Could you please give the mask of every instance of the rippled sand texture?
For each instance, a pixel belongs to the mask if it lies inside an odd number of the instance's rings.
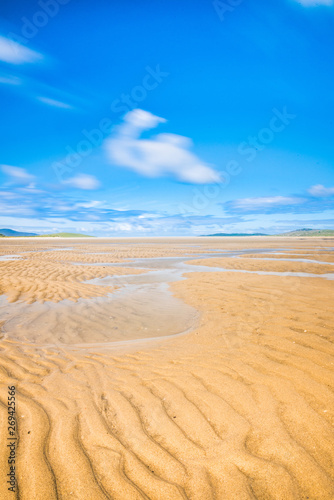
[[[111,287],[102,287],[82,282],[98,277],[104,277],[109,275],[130,274],[141,272],[118,267],[114,268],[103,266],[86,266],[74,265],[60,260],[62,252],[46,252],[24,256],[23,260],[0,261],[0,294],[5,294],[9,302],[14,302],[22,300],[30,304],[36,301],[43,302],[47,301],[58,302],[67,299],[75,301],[79,298],[87,298],[103,296],[111,291]]]
[[[0,499],[64,499],[170,500],[179,499],[205,500],[292,499],[332,500],[334,496],[334,385],[333,312],[334,282],[321,277],[305,278],[227,272],[190,272],[185,280],[171,284],[174,294],[201,312],[200,326],[192,332],[182,336],[112,346],[112,344],[81,348],[67,346],[55,348],[35,347],[27,343],[2,340],[0,354],[1,400],[0,411],[1,436],[7,436],[6,413],[7,385],[16,385],[19,441],[17,467],[19,495],[9,494],[4,479],[8,469],[6,439],[0,441]],[[334,246],[333,240],[252,240],[196,240],[190,243],[202,245],[202,249],[214,248],[294,248],[294,253],[307,251],[310,260],[323,249]],[[135,253],[144,255],[147,248],[137,243]],[[172,241],[176,252],[185,252],[178,243]],[[168,254],[168,243],[159,250]],[[256,264],[269,262],[258,258]],[[127,257],[133,251],[129,245]]]

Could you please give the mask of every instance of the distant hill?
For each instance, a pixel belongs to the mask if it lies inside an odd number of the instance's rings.
[[[217,234],[201,235],[203,236],[207,236],[212,237],[216,236],[225,237],[238,237],[257,236],[267,236],[267,234],[261,233],[220,233],[215,233]]]
[[[77,233],[69,233],[64,232],[60,233],[47,234],[39,235],[36,236],[40,237],[58,237],[67,238],[86,237],[93,237],[93,236]]]
[[[70,233],[62,232],[64,233],[45,234],[41,235],[34,233],[30,233],[15,231],[11,229],[5,228],[7,229],[0,229],[0,237],[61,237],[66,238],[87,237],[91,237],[93,236],[77,233]]]
[[[214,236],[227,237],[236,237],[259,236],[268,236],[291,237],[299,237],[322,236],[334,236],[334,230],[327,229],[321,230],[306,228],[279,234],[270,235],[262,233],[252,233],[248,234],[244,233],[220,233],[205,235],[201,235],[203,236],[216,237]]]
[[[301,229],[280,234],[276,236],[295,236],[299,237],[308,236],[334,236],[334,230],[327,229],[321,230],[312,229],[306,228]]]
[[[0,234],[4,236],[18,237],[31,236],[37,236],[37,234],[36,233],[32,233],[20,232],[16,231],[6,228],[2,229],[0,229]]]

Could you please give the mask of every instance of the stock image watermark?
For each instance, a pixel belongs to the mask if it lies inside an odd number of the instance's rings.
[[[255,136],[249,136],[246,141],[241,142],[237,148],[237,154],[235,158],[227,162],[225,169],[221,174],[221,181],[206,185],[202,188],[197,187],[193,189],[193,196],[190,205],[184,204],[179,205],[180,213],[185,214],[192,213],[195,211],[200,212],[209,206],[210,203],[219,196],[224,189],[230,184],[232,178],[241,174],[243,170],[241,158],[245,156],[244,160],[248,162],[253,162],[261,151],[262,151],[272,143],[277,135],[283,132],[297,116],[288,112],[286,105],[281,111],[276,108],[272,108],[272,116],[267,126],[260,129]]]
[[[225,19],[226,14],[230,14],[230,13],[235,11],[236,8],[244,2],[244,0],[228,0],[224,1],[218,0],[214,0],[212,3],[214,9],[220,20],[220,21],[224,21]]]
[[[16,492],[17,483],[16,474],[16,453],[17,443],[16,408],[16,390],[15,386],[8,386],[8,428],[7,426],[8,434],[7,440],[8,456],[8,469],[7,478],[8,490],[14,493]]]
[[[47,26],[50,20],[56,17],[60,11],[62,6],[66,5],[72,0],[39,0],[37,4],[40,10],[36,10],[31,17],[22,16],[20,20],[22,24],[19,32],[9,32],[7,36],[13,42],[13,50],[15,50],[15,43],[24,44],[28,44],[38,34],[39,30]]]
[[[69,145],[65,146],[66,155],[63,161],[57,162],[53,162],[52,167],[59,182],[64,182],[82,162],[87,157],[92,153],[94,149],[101,146],[103,142],[110,134],[114,121],[109,117],[103,117],[96,127],[90,130],[84,129],[81,132],[83,138],[74,147]],[[113,114],[123,114],[138,107],[146,98],[148,93],[156,89],[169,75],[169,73],[161,70],[159,63],[153,68],[149,66],[145,67],[146,72],[140,85],[134,86],[128,94],[122,93],[120,97],[111,103],[110,109]]]
[[[281,112],[276,108],[272,109],[273,115],[267,127],[262,128],[255,136],[249,136],[247,140],[241,143],[238,148],[238,153],[241,155],[246,155],[246,161],[251,162],[257,157],[259,151],[263,151],[269,144],[273,142],[277,133],[283,132],[288,125],[296,118],[296,115],[288,112],[286,105]]]

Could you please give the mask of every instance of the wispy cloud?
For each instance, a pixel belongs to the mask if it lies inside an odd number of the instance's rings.
[[[331,187],[327,188],[324,186],[320,184],[312,186],[309,190],[309,192],[312,196],[317,197],[326,197],[333,196],[334,194],[334,187]]]
[[[276,196],[245,198],[233,200],[221,204],[226,214],[269,214],[273,215],[278,214],[311,214],[333,209],[333,203],[331,197],[334,193],[334,189],[328,188],[319,185],[311,187],[305,195],[287,196]]]
[[[213,183],[220,180],[219,173],[204,163],[194,154],[190,150],[192,143],[191,139],[178,135],[167,133],[158,135],[150,139],[139,139],[143,131],[152,129],[167,121],[141,109],[137,109],[127,113],[124,118],[124,122],[119,126],[115,135],[106,141],[106,145],[109,157],[114,164],[131,169],[140,174],[147,177],[160,177],[168,175],[181,181],[199,184]]]
[[[79,230],[80,225],[84,224],[89,233],[104,235],[154,235],[158,234],[165,235],[171,235],[202,234],[227,230],[227,226],[242,221],[241,216],[223,217],[209,215],[196,215],[166,214],[165,212],[130,209],[116,209],[108,202],[89,198],[89,194],[80,199],[75,193],[67,190],[51,192],[19,187],[3,187],[0,194],[0,207],[3,223],[11,227],[16,227],[21,224],[28,225],[33,230],[49,227],[50,229],[56,226],[58,230]]]
[[[1,169],[3,173],[10,177],[10,179],[11,183],[18,184],[30,184],[34,181],[35,177],[35,176],[29,173],[24,169],[19,167],[8,165],[0,165]]]
[[[7,38],[0,35],[0,61],[12,64],[18,65],[28,63],[34,63],[39,61],[43,59],[42,54],[32,50],[12,40]]]
[[[289,206],[303,203],[305,200],[304,198],[296,197],[273,196],[275,197],[263,197],[247,198],[236,200],[233,203],[234,208],[243,210],[260,209],[272,208],[274,207]]]
[[[70,105],[64,102],[60,101],[50,98],[42,96],[38,96],[37,99],[38,100],[43,103],[53,107],[61,108],[66,109],[73,109],[73,106]]]
[[[0,84],[11,85],[17,86],[22,84],[22,79],[13,75],[0,75]]]
[[[334,0],[296,0],[298,3],[306,7],[310,7],[317,6],[321,5],[330,6],[334,4]]]
[[[83,174],[78,174],[78,175],[63,182],[66,185],[74,188],[86,190],[93,190],[97,189],[100,185],[100,183],[97,178],[91,175]]]
[[[213,215],[168,214],[160,211],[127,209],[116,209],[107,202],[89,198],[89,194],[85,192],[85,198],[79,198],[72,192],[67,190],[50,192],[34,189],[28,185],[24,188],[20,187],[2,188],[0,195],[0,211],[2,215],[2,222],[4,226],[20,230],[21,225],[37,232],[76,231],[105,236],[173,235],[177,236],[209,234],[221,232],[264,232],[272,233],[285,231],[307,226],[314,227],[321,226],[332,227],[332,218],[333,210],[323,211],[324,199],[319,199],[323,207],[318,216],[310,203],[311,197],[302,204],[293,206],[300,215],[296,218],[292,215],[291,206],[285,205],[284,210],[276,204],[275,208],[248,211],[240,210],[223,216]],[[281,215],[275,218],[275,213]]]

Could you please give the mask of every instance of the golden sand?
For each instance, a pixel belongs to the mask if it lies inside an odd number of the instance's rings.
[[[74,300],[81,298],[95,297],[107,294],[111,290],[82,282],[97,277],[102,277],[110,275],[139,273],[141,271],[135,270],[130,270],[118,267],[113,269],[109,267],[91,266],[82,266],[70,265],[65,263],[43,262],[43,259],[27,259],[19,261],[0,262],[0,294],[6,294],[9,302],[14,302],[21,299],[29,303],[33,303],[37,300],[41,302],[48,301],[58,302],[65,299]]]
[[[170,284],[174,295],[201,313],[200,324],[191,332],[180,336],[114,344],[39,346],[9,338],[1,340],[0,361],[1,390],[0,402],[1,447],[0,460],[0,499],[61,499],[172,500],[177,499],[208,500],[220,499],[237,500],[255,499],[266,500],[332,500],[334,496],[334,362],[333,336],[334,316],[334,282],[321,277],[274,276],[231,272],[201,272],[186,273],[186,279]],[[39,253],[22,261],[1,262],[2,292],[12,298],[28,300],[36,293],[23,287],[24,281],[33,284],[40,275],[39,290],[52,272],[48,296],[40,295],[52,300],[59,294],[57,284],[88,286],[82,282],[89,276],[104,276],[102,266],[73,266],[70,259],[43,257],[41,250],[55,246],[75,246],[73,253],[90,252],[90,244],[67,241],[33,243]],[[201,246],[190,250],[199,254],[211,249],[274,248],[294,249],[295,253],[305,250],[313,261],[320,250],[334,247],[332,239],[199,239],[193,240],[153,241],[149,243],[117,242],[122,248],[117,257],[110,252],[110,258],[180,255],[190,251],[188,244]],[[7,456],[7,386],[16,385],[19,446],[17,464],[18,494],[9,493],[4,479],[8,471]],[[299,262],[270,261],[239,257],[204,259],[207,266],[236,261],[240,269],[248,269],[251,261],[257,270],[274,265],[276,270],[302,270]],[[20,253],[20,241],[12,245],[7,240],[0,243],[3,255]],[[316,264],[304,263],[303,272],[321,273]],[[108,243],[94,240],[94,248],[107,249]],[[13,274],[10,289],[3,284]],[[121,269],[108,267],[108,274]],[[94,296],[95,291],[86,289],[87,295]],[[26,239],[21,244],[29,247]]]
[[[259,254],[248,254],[247,257],[250,258],[271,258],[275,257],[277,259],[312,259],[317,261],[326,262],[330,262],[334,263],[334,255],[332,251],[331,253],[323,252],[319,253],[311,251],[303,250],[294,250],[292,251],[287,251],[282,254],[277,253],[276,255],[263,253]]]
[[[291,262],[280,259],[276,261],[272,260],[268,260],[258,257],[256,260],[248,257],[244,257],[240,258],[215,258],[203,260],[198,260],[190,261],[190,263],[198,265],[206,265],[212,267],[221,267],[225,269],[232,269],[252,271],[283,272],[305,273],[316,274],[323,274],[334,273],[334,266],[323,264],[318,264],[302,262]],[[269,259],[273,259],[272,255]]]

